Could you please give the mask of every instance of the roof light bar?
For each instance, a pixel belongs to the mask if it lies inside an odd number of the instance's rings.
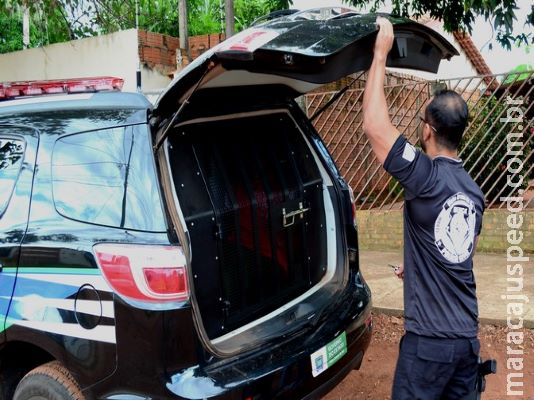
[[[78,78],[58,80],[29,81],[9,82],[0,83],[0,100],[4,100],[24,96],[37,96],[50,94],[67,93],[82,93],[104,91],[121,91],[124,83],[123,78],[111,77],[93,77],[89,78]]]

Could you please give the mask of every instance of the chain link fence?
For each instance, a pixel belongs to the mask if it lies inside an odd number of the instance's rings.
[[[520,73],[468,77],[436,81],[427,81],[412,77],[390,74],[386,77],[385,92],[392,122],[413,144],[418,145],[418,130],[423,128],[418,116],[423,114],[427,103],[437,89],[447,88],[454,90],[462,96],[468,104],[470,112],[469,122],[459,152],[466,169],[479,185],[485,194],[488,208],[505,208],[507,203],[501,199],[508,196],[523,197],[524,208],[534,209],[534,107],[534,70]],[[325,109],[313,122],[333,156],[344,177],[353,189],[359,209],[397,209],[402,207],[402,189],[397,181],[386,173],[375,157],[362,129],[362,105],[365,75],[360,75],[347,91]],[[303,98],[307,115],[311,117],[330,102],[337,91],[325,91],[308,94]]]

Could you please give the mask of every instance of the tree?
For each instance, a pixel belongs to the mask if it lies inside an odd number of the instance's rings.
[[[197,0],[193,1],[188,1],[189,19],[189,31],[190,35],[197,35],[209,33],[222,32],[224,31],[224,14],[223,7],[220,0],[215,1],[213,0]]]
[[[261,16],[269,13],[276,9],[270,8],[274,6],[268,1],[260,1],[240,0],[236,0],[235,3],[236,7],[235,18],[235,22],[237,31],[240,31],[246,28],[256,19]]]
[[[22,49],[22,25],[24,4],[28,4],[30,15],[30,47],[39,46],[132,28],[136,27],[136,0],[0,0],[0,53]],[[178,14],[178,0],[138,0],[139,11],[139,28],[179,37]],[[225,13],[224,8],[225,0],[187,0],[189,35],[195,35],[219,32],[224,32]],[[236,30],[242,30],[260,16],[281,8],[287,8],[292,4],[292,0],[234,0],[234,19]]]
[[[514,42],[522,44],[534,43],[534,35],[523,33],[516,35],[512,34],[514,25],[534,27],[534,4],[527,15],[522,17],[524,21],[519,21],[516,14],[517,6],[517,0],[448,0],[438,1],[416,0],[392,0],[393,13],[401,16],[417,18],[429,14],[433,19],[443,20],[444,28],[449,32],[461,30],[471,33],[476,16],[481,16],[492,22],[497,34],[496,40],[505,48],[509,50]],[[371,4],[375,11],[385,0],[343,0],[348,4],[357,7],[365,6]]]
[[[18,50],[22,48],[22,19],[13,16],[8,14],[0,13],[0,53],[10,52]]]
[[[28,4],[23,3],[22,9],[23,17],[23,48],[28,48],[30,43],[30,10]]]
[[[187,58],[190,62],[191,61],[190,57],[189,46],[188,25],[187,10],[187,4],[186,0],[178,0],[178,14],[179,36],[179,45],[181,54],[178,59],[179,67],[181,67],[181,61],[184,54]]]
[[[73,31],[77,28],[70,26],[63,13],[64,9],[57,7],[52,7],[53,2],[43,2],[39,3],[35,1],[28,2],[30,14],[29,47],[36,47],[58,42],[66,41],[75,37]],[[21,3],[3,1],[5,2],[0,2],[0,53],[15,51],[23,49],[23,19],[24,9]]]
[[[226,37],[228,37],[232,36],[235,32],[235,21],[234,16],[235,12],[234,7],[234,1],[232,0],[225,0],[225,17],[226,27],[225,31]]]
[[[287,9],[293,4],[293,0],[268,0],[267,3],[270,10],[273,11]]]
[[[225,32],[226,13],[224,8],[227,0],[193,0],[188,2],[188,6],[190,10],[189,17],[189,31],[191,35],[195,35],[218,32]],[[235,30],[240,31],[248,27],[254,21],[261,16],[276,10],[288,8],[292,4],[292,0],[234,0],[234,16]]]
[[[135,0],[25,0],[30,6],[30,47],[47,44],[135,27]],[[492,22],[497,34],[496,39],[505,48],[510,49],[514,42],[522,44],[534,43],[534,35],[530,33],[513,34],[513,26],[534,26],[534,4],[526,16],[516,15],[517,0],[444,0],[439,2],[424,0],[391,0],[394,14],[415,18],[427,14],[434,18],[442,20],[447,31],[464,30],[471,33],[475,18],[479,15]],[[139,24],[140,28],[156,32],[178,36],[178,0],[139,0],[140,13]],[[224,0],[187,0],[190,35],[210,33],[223,31],[221,23],[224,19]],[[18,21],[22,22],[22,0],[0,0],[0,51],[11,51],[18,40]],[[293,0],[234,0],[236,30],[241,30],[258,17],[274,10],[290,8]],[[357,7],[371,5],[375,10],[386,0],[344,0],[345,3]]]

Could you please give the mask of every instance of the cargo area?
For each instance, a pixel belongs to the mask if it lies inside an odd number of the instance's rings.
[[[177,199],[191,244],[192,287],[206,333],[211,340],[261,318],[297,298],[319,283],[327,271],[327,239],[324,197],[327,193],[318,164],[305,137],[289,114],[282,111],[230,116],[192,121],[179,125],[170,136],[167,151],[170,169]]]

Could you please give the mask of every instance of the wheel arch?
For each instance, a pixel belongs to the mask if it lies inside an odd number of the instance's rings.
[[[18,383],[26,373],[38,366],[54,360],[55,358],[47,351],[40,347],[30,343],[21,341],[12,341],[4,344],[0,350],[0,380],[2,383],[0,390],[0,400],[7,400],[11,399]]]

